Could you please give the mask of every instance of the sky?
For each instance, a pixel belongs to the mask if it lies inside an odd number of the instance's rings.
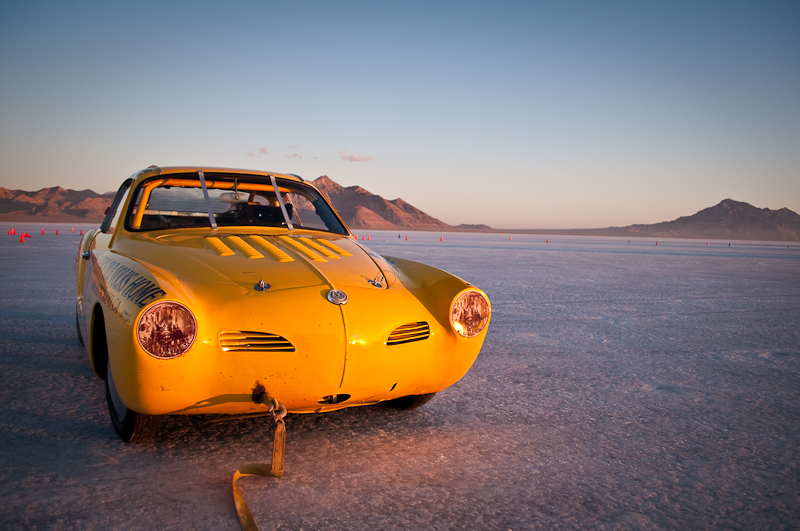
[[[257,169],[298,174],[309,180],[325,175],[344,186],[358,185],[389,200],[399,197],[448,224],[485,224],[497,228],[593,228],[665,221],[692,214],[729,197],[762,208],[800,208],[800,2],[691,1],[687,2],[516,1],[280,2],[262,1],[194,2],[81,2],[0,0],[0,187],[28,190],[52,187],[114,191],[125,178],[146,166],[195,165]]]

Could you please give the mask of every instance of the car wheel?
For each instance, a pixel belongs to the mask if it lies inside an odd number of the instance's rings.
[[[81,332],[78,316],[77,307],[76,308],[76,321],[77,339],[83,346],[84,342]]]
[[[120,438],[126,442],[139,442],[151,439],[158,435],[160,428],[162,417],[138,413],[126,407],[121,399],[114,384],[111,371],[109,367],[106,372],[105,387],[109,413],[113,427]]]
[[[398,398],[382,402],[381,404],[385,406],[400,410],[409,410],[418,408],[430,401],[436,393],[428,393],[430,394],[415,395],[411,395]]]

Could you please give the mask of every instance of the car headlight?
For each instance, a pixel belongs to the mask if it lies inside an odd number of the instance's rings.
[[[453,329],[460,335],[467,338],[473,337],[479,334],[487,325],[489,321],[491,313],[491,306],[489,301],[485,294],[475,288],[468,288],[457,295],[451,304],[450,313],[450,319]]]
[[[169,301],[154,303],[140,316],[137,325],[137,335],[139,343],[144,350],[153,357],[161,359],[169,359],[183,355],[192,345],[196,337],[196,319],[190,310],[180,303]]]

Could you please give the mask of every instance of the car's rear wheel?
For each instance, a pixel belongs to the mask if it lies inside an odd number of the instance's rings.
[[[428,393],[430,394],[415,395],[411,395],[398,398],[382,402],[382,405],[396,409],[403,410],[409,410],[418,408],[430,401],[436,393]]]
[[[106,374],[105,387],[109,413],[113,427],[120,438],[126,442],[140,442],[154,438],[159,434],[162,416],[149,415],[138,413],[128,408],[121,399],[114,384],[112,373],[109,367]]]

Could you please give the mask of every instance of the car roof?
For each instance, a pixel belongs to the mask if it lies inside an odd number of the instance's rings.
[[[139,181],[152,177],[151,176],[190,173],[194,173],[200,171],[219,174],[224,173],[243,175],[261,176],[266,178],[272,175],[279,178],[299,182],[305,182],[305,180],[298,176],[293,174],[247,169],[200,166],[180,166],[160,167],[153,165],[138,172],[131,176],[134,180]]]

